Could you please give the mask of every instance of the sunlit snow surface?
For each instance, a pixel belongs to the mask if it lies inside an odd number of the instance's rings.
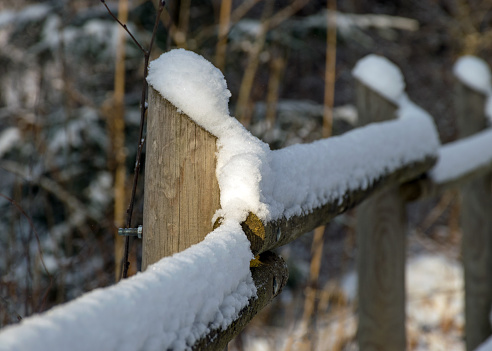
[[[4,328],[0,334],[0,350],[61,350],[180,350],[184,350],[212,328],[225,328],[236,318],[239,312],[257,292],[250,274],[249,263],[252,257],[247,240],[238,223],[226,221],[221,227],[209,234],[203,242],[171,257],[167,257],[149,267],[146,271],[108,288],[95,290],[67,304],[54,308],[46,313],[26,319],[19,324]]]
[[[150,64],[148,81],[151,86],[180,110],[218,138],[217,175],[220,189],[221,209],[217,216],[243,221],[249,212],[255,213],[260,219],[271,220],[306,213],[330,201],[339,200],[347,190],[364,189],[381,177],[406,164],[422,160],[428,156],[435,156],[439,144],[435,128],[429,115],[409,101],[405,94],[403,78],[398,68],[383,57],[372,55],[357,64],[354,74],[368,85],[400,104],[400,119],[366,126],[340,136],[319,141],[311,144],[291,146],[277,151],[270,151],[269,146],[253,136],[234,118],[229,116],[228,103],[230,93],[222,73],[200,55],[181,49],[177,49],[165,54]]]

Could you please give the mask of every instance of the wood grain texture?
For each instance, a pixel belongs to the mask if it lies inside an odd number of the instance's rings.
[[[467,350],[473,350],[492,334],[489,318],[492,305],[492,174],[490,172],[473,179],[460,187],[461,203],[462,250],[465,284],[465,336]],[[455,102],[458,117],[457,122],[460,138],[467,137],[480,131],[486,127],[486,118],[484,112],[485,96],[481,93],[474,91],[457,81]]]
[[[357,256],[359,307],[359,324],[357,336],[360,350],[370,350],[387,351],[405,350],[406,346],[405,321],[405,218],[405,204],[398,187],[394,186],[385,189],[374,195],[361,204],[357,211],[357,226],[358,258]],[[396,106],[358,81],[356,87],[356,97],[360,126],[373,122],[378,122],[396,118]]]
[[[358,115],[358,126],[360,127],[370,123],[386,121],[396,118],[397,105],[385,98],[377,92],[371,89],[364,84],[356,80],[355,91],[356,95],[355,96]]]
[[[142,269],[164,257],[181,251],[203,240],[206,235],[213,230],[212,218],[219,205],[219,189],[215,172],[216,138],[195,123],[186,115],[178,112],[176,108],[149,86],[149,106],[147,126],[145,173],[143,255]]]
[[[357,227],[359,290],[359,318],[358,341],[361,350],[405,350],[406,343],[405,328],[405,281],[404,277],[405,265],[405,220],[404,203],[396,188],[392,187],[373,196],[362,204],[357,210]]]

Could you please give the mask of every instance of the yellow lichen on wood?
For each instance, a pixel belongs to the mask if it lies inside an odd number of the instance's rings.
[[[249,213],[249,214],[245,221],[241,224],[242,228],[248,239],[251,243],[251,249],[253,253],[258,253],[260,248],[262,248],[266,237],[265,226],[259,217],[253,213]]]
[[[260,255],[256,255],[250,262],[250,267],[258,267],[264,264],[265,263],[262,263],[260,259]]]
[[[251,231],[253,235],[261,239],[261,240],[265,240],[265,228],[263,222],[253,213],[249,213],[248,217],[247,218],[243,224],[247,226],[250,232]]]

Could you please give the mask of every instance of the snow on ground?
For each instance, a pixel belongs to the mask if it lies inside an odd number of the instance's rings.
[[[446,144],[439,149],[439,157],[437,163],[429,173],[434,182],[439,183],[443,183],[457,179],[466,174],[480,167],[488,164],[492,164],[492,129],[488,129],[467,138]]]
[[[463,350],[464,306],[464,290],[462,265],[459,261],[451,259],[439,254],[426,254],[411,259],[407,265],[406,276],[407,304],[406,308],[408,325],[408,338],[413,350],[440,350],[444,351]]]
[[[425,253],[408,259],[406,267],[406,285],[407,303],[406,307],[407,345],[407,351],[464,351],[463,333],[464,321],[463,270],[459,261],[437,253]],[[341,299],[345,298],[349,303],[334,304],[328,310],[318,313],[316,333],[315,350],[359,350],[356,342],[357,322],[357,271],[350,271],[341,279],[340,290],[335,292]],[[297,341],[302,343],[304,334],[302,322],[296,320],[294,328],[285,327],[267,329],[267,327],[250,330],[242,337],[245,341],[244,351],[272,351],[294,349]],[[491,348],[479,351],[491,351]]]
[[[0,335],[0,350],[18,351],[37,350],[168,350],[183,350],[208,332],[209,328],[224,328],[234,320],[240,311],[257,292],[248,266],[252,257],[249,244],[238,223],[226,221],[222,226],[207,236],[203,242],[171,257],[167,257],[149,267],[146,271],[108,288],[95,290],[67,304],[55,308],[43,314],[24,319],[21,323],[3,329]]]

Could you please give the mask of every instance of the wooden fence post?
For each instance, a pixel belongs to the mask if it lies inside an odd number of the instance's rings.
[[[359,305],[359,323],[357,337],[360,350],[370,350],[387,351],[405,350],[406,346],[405,323],[405,249],[406,245],[405,230],[405,203],[397,187],[393,186],[379,192],[363,202],[357,209],[357,231],[358,253],[357,265],[359,281],[358,285]],[[396,118],[396,105],[358,81],[356,87],[356,102],[359,114],[359,125],[362,126],[372,122],[378,122]]]
[[[190,246],[200,242],[213,228],[212,217],[220,205],[219,188],[215,171],[216,167],[216,138],[199,126],[186,115],[177,111],[175,107],[149,86],[149,107],[147,121],[147,130],[145,176],[145,189],[143,229],[143,257],[142,270],[162,258],[184,250]],[[238,334],[257,313],[277,296],[285,285],[288,277],[287,267],[284,260],[269,251],[259,256],[260,266],[251,268],[253,279],[257,288],[257,297],[251,299],[227,329],[214,329],[191,346],[193,350],[222,350],[232,338]]]
[[[170,103],[151,87],[149,87],[149,107],[147,121],[147,129],[144,194],[143,243],[143,255],[142,270],[145,270],[147,266],[165,257],[181,251],[201,241],[213,228],[212,218],[219,205],[219,189],[215,172],[216,162],[216,138],[199,126],[186,115],[177,111],[177,108]]]
[[[465,334],[467,350],[473,350],[488,337],[492,334],[489,318],[492,306],[492,172],[484,176],[477,177],[460,187],[461,203],[462,251],[464,269],[465,291]],[[456,100],[457,122],[460,138],[468,137],[486,128],[486,120],[484,109],[486,98],[484,94],[472,89],[458,81],[456,85]]]

